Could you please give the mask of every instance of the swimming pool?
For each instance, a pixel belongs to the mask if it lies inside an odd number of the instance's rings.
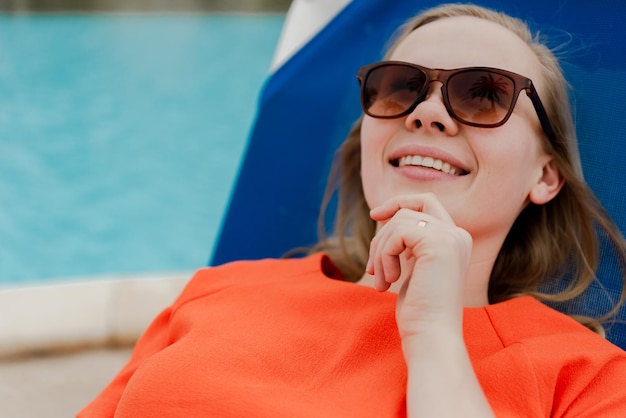
[[[0,284],[21,284],[87,276],[191,270],[207,264],[254,115],[258,95],[268,70],[284,19],[282,15],[39,15],[31,16],[0,16]]]

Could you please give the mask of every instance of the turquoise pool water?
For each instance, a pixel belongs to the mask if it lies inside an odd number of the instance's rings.
[[[265,79],[284,19],[284,16],[168,15],[46,15],[18,17],[0,16],[0,284],[30,283],[76,277],[115,274],[191,270],[207,264],[255,112],[257,98]]]

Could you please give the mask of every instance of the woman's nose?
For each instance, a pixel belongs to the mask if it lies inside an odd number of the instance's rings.
[[[405,123],[407,130],[412,131],[418,129],[422,129],[427,132],[439,133],[443,133],[449,136],[453,136],[457,134],[459,129],[458,122],[453,119],[449,114],[444,103],[440,82],[433,82],[430,87],[429,91],[424,100],[418,104],[412,112],[406,116]]]

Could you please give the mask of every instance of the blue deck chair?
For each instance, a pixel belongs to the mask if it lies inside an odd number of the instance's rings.
[[[316,242],[317,217],[328,171],[335,151],[360,113],[358,86],[355,76],[357,67],[380,59],[386,42],[396,27],[418,11],[440,3],[432,0],[399,1],[375,0],[353,0],[305,46],[271,76],[265,85],[260,100],[257,117],[211,262],[215,265],[237,259],[255,259],[281,256],[290,249]],[[623,121],[626,114],[626,6],[622,0],[575,0],[563,1],[528,0],[522,2],[484,0],[477,3],[530,20],[532,26],[563,42],[570,41],[564,67],[571,84],[585,177],[622,231],[626,233],[626,129]],[[607,292],[617,299],[620,290],[615,261],[607,244],[603,243],[604,254],[599,271],[600,285],[567,306],[556,307],[565,311],[592,315],[605,312],[608,305]],[[608,338],[626,350],[626,309],[622,309],[619,322],[608,328]]]

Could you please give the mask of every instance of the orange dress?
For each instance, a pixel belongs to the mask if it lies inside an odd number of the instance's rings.
[[[138,342],[129,362],[95,400],[79,413],[79,417],[396,417],[405,416],[406,367],[395,322],[395,295],[343,281],[340,274],[325,255],[318,254],[302,259],[238,262],[199,271],[174,303],[157,317]],[[546,416],[595,417],[626,417],[626,353],[567,317],[527,296],[480,308],[466,308],[464,312],[464,331],[467,348],[480,383],[497,416],[534,417]]]

